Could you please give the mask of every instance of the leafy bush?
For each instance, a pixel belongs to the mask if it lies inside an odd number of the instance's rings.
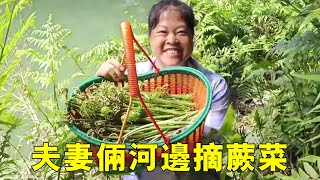
[[[17,164],[13,155],[10,151],[12,149],[20,155],[20,158],[23,158],[20,152],[12,141],[12,135],[16,128],[23,124],[20,118],[13,115],[10,107],[15,103],[13,96],[15,96],[14,88],[7,85],[10,76],[11,76],[22,59],[21,54],[22,50],[16,48],[20,43],[26,31],[33,26],[35,18],[34,14],[29,15],[27,19],[22,20],[18,31],[12,31],[12,25],[16,22],[20,12],[29,5],[32,3],[28,0],[18,0],[14,1],[4,1],[0,2],[0,66],[0,136],[0,179],[14,179],[19,178],[18,173]],[[29,164],[23,164],[27,166]]]

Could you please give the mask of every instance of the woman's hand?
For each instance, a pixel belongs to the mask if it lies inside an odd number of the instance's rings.
[[[120,82],[118,81],[124,80],[125,74],[125,70],[126,70],[125,66],[121,64],[118,60],[114,59],[110,59],[108,60],[102,64],[96,73],[97,76],[103,77],[108,80],[111,81]]]

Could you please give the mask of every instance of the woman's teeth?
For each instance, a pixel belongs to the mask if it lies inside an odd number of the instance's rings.
[[[167,54],[178,54],[178,51],[176,50],[167,50],[167,52],[166,50]]]

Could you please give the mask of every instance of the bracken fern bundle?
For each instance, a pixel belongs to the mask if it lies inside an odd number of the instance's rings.
[[[102,140],[113,141],[117,140],[120,132],[121,126],[126,114],[129,104],[129,89],[127,84],[123,87],[117,87],[112,82],[105,81],[93,84],[87,88],[84,92],[76,91],[75,96],[68,101],[69,109],[78,112],[81,117],[76,119],[68,117],[70,123],[74,123],[77,127],[88,135]],[[183,94],[169,95],[167,86],[163,86],[152,92],[141,92],[143,98],[148,108],[159,126],[166,135],[171,137],[181,132],[191,124],[198,114],[198,110],[193,102],[192,94]],[[140,103],[139,99],[134,99],[132,107],[129,114],[128,123],[124,132],[123,140],[127,142],[155,142],[161,139],[160,135]],[[140,86],[143,84],[141,81]]]

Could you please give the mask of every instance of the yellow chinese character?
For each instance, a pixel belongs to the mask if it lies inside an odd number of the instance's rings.
[[[154,170],[155,168],[155,152],[157,148],[157,144],[136,144],[134,143],[130,145],[135,149],[139,149],[138,153],[132,150],[128,153],[133,156],[134,156],[138,155],[138,159],[134,158],[132,164],[131,162],[130,168],[131,170],[135,170],[137,163],[142,163],[149,164],[149,166],[147,166],[147,170],[150,171]],[[148,150],[141,151],[141,149],[146,149]]]
[[[65,156],[69,158],[66,160],[65,161],[66,164],[70,164],[70,165],[66,167],[66,171],[74,171],[82,169],[85,170],[89,171],[91,168],[85,164],[91,163],[94,161],[90,160],[89,161],[89,156],[92,156],[92,152],[89,152],[90,144],[83,144],[77,143],[75,144],[67,144],[66,147],[68,149],[66,153],[65,151]]]
[[[166,153],[162,153],[160,157],[164,158],[164,163],[162,167],[161,167],[163,171],[167,169],[171,171],[189,171],[190,167],[188,166],[190,161],[189,156],[190,158],[190,154],[188,154],[188,144],[176,143],[178,144],[172,144],[172,149],[171,154]],[[166,150],[168,147],[165,143],[162,147]]]
[[[110,167],[112,164],[112,170],[117,171],[115,170],[124,171],[125,167],[125,144],[106,144],[102,143],[97,154],[97,155],[99,159],[99,171],[110,171]],[[119,164],[119,168],[118,166]]]
[[[51,162],[50,158],[51,159],[58,159],[60,158],[60,154],[58,153],[48,153],[51,151],[57,152],[57,146],[48,146],[50,145],[46,142],[42,144],[44,145],[42,146],[35,146],[34,149],[35,152],[44,152],[42,153],[32,154],[32,158],[37,159],[41,159],[41,161],[37,164],[32,166],[33,170],[36,171],[38,170],[46,164],[51,168],[57,172],[60,167]]]
[[[210,145],[203,145],[201,148],[201,143],[197,143],[195,148],[194,151],[195,155],[194,160],[195,164],[196,162],[195,171],[199,171],[201,169],[201,165],[204,165],[203,166],[203,171],[208,171],[208,169],[214,169],[217,171],[221,171],[222,167],[222,145],[216,145],[213,143],[208,144]]]
[[[236,171],[241,165],[241,170],[244,171],[247,169],[250,169],[251,171],[255,168],[250,164],[250,162],[254,162],[254,156],[249,154],[254,153],[254,144],[246,144],[248,143],[240,144],[236,143],[234,144],[227,144],[228,154],[228,164],[227,169],[230,171]]]
[[[275,167],[277,167],[282,170],[286,170],[286,166],[285,166],[280,163],[286,163],[286,158],[283,158],[284,154],[284,151],[281,149],[286,149],[287,147],[287,145],[285,144],[281,144],[277,143],[273,144],[268,143],[266,144],[261,144],[259,145],[259,149],[267,149],[265,150],[261,150],[262,156],[264,158],[260,158],[260,163],[265,163],[265,164],[259,167],[262,172],[264,170],[271,166],[271,171],[275,171]],[[276,158],[276,153],[279,156],[277,157]],[[269,155],[270,155],[270,157],[266,156]]]

